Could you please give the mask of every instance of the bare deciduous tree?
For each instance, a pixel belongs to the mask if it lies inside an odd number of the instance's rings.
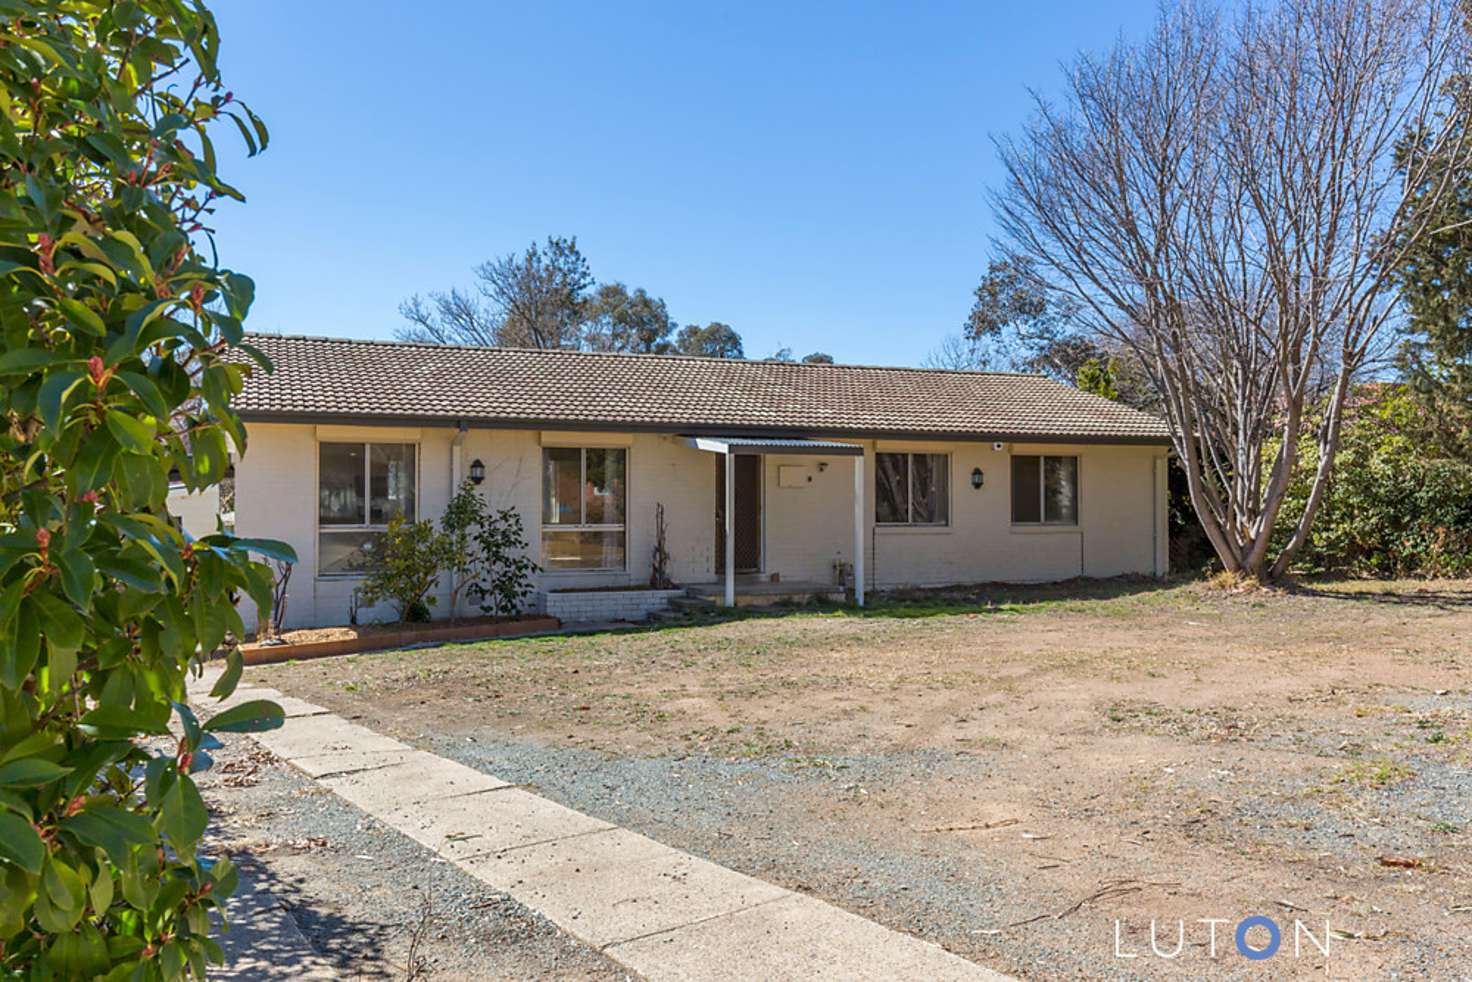
[[[494,345],[543,348],[581,348],[582,332],[589,309],[588,291],[594,284],[586,261],[578,249],[575,238],[549,237],[544,247],[534,243],[522,254],[513,253],[476,266],[477,287],[475,296],[457,289],[431,295],[428,301],[416,295],[400,305],[399,312],[410,324],[397,334],[405,340],[490,346]]]
[[[1452,180],[1426,166],[1432,153],[1467,167],[1469,150],[1456,94],[1469,53],[1466,13],[1445,0],[1279,0],[1225,14],[1189,3],[1164,12],[1149,39],[1072,63],[1060,106],[1038,99],[1035,116],[1020,137],[997,141],[1007,178],[993,198],[1006,249],[1030,263],[1046,288],[1074,307],[1074,320],[1089,333],[1134,353],[1164,407],[1196,511],[1222,562],[1231,572],[1268,578],[1282,575],[1309,532],[1334,460],[1349,386],[1390,346],[1399,317],[1391,276],[1399,254],[1432,230],[1408,202],[1408,187],[1449,194]],[[1279,516],[1298,461],[1299,439],[1311,425],[1320,451],[1302,514]],[[1429,152],[1397,158],[1396,148],[1411,132]],[[1276,556],[1269,557],[1271,535],[1280,521],[1292,531]]]

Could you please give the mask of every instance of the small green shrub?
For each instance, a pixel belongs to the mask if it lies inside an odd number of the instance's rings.
[[[400,622],[427,622],[436,599],[430,592],[435,586],[441,571],[449,564],[450,543],[428,519],[412,523],[399,515],[391,520],[378,545],[378,563],[368,574],[359,589],[361,603],[371,606],[386,600],[393,606]]]
[[[501,617],[520,613],[533,589],[531,577],[540,567],[526,554],[529,547],[519,514],[513,508],[491,509],[472,482],[465,481],[447,507],[442,520],[443,533],[447,540],[447,565],[457,578],[456,594],[463,593],[485,613]]]

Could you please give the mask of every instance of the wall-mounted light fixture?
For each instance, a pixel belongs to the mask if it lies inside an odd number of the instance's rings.
[[[476,459],[471,464],[469,470],[469,476],[472,483],[479,486],[485,479],[485,466],[480,459]]]
[[[984,482],[984,475],[982,469],[978,467],[971,472],[971,484],[974,489],[982,489]]]

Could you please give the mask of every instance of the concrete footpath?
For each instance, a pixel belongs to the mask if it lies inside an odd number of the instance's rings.
[[[747,876],[562,806],[459,763],[413,748],[298,699],[244,684],[223,704],[206,696],[214,676],[208,675],[192,689],[196,710],[205,715],[246,700],[271,699],[282,705],[288,715],[284,727],[251,736],[261,745],[379,821],[416,840],[495,889],[508,894],[638,974],[654,980],[836,979],[999,980],[1007,978],[926,942],[849,913],[817,899]]]
[[[225,953],[225,966],[210,968],[209,978],[218,982],[283,982],[299,980],[323,982],[340,978],[330,961],[314,950],[290,915],[278,905],[268,875],[254,863],[237,864],[240,874],[239,886],[226,904],[231,928],[215,937]]]

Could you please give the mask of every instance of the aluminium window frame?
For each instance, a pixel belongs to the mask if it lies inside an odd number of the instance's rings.
[[[1034,522],[1018,521],[1015,517],[1015,503],[1009,496],[1009,519],[1013,527],[1023,529],[1051,528],[1056,529],[1075,529],[1081,527],[1082,471],[1081,454],[1013,453],[1009,458],[1008,488],[1010,497],[1013,488],[1012,471],[1012,461],[1021,458],[1036,458],[1038,462],[1038,508],[1039,520]],[[1073,459],[1075,480],[1074,495],[1074,521],[1047,521],[1046,462],[1048,458]]]
[[[628,521],[631,479],[631,448],[623,446],[554,444],[541,446],[543,456],[541,474],[542,484],[538,509],[542,516],[540,550],[543,575],[619,574],[629,572],[629,540]],[[624,454],[624,521],[616,524],[610,523],[589,524],[584,521],[577,524],[548,524],[545,520],[546,492],[546,453],[550,450],[575,450],[579,450],[579,487],[578,506],[581,519],[586,519],[586,503],[581,492],[587,483],[587,454],[588,450],[619,451]],[[547,546],[546,533],[551,532],[608,532],[621,531],[624,537],[623,562],[621,566],[579,567],[552,567],[547,564]]]
[[[369,570],[326,572],[322,571],[322,536],[324,532],[387,532],[387,523],[374,524],[368,521],[372,510],[371,457],[371,446],[411,446],[413,450],[413,466],[414,516],[403,516],[409,521],[417,522],[420,508],[422,454],[419,440],[374,440],[320,439],[315,442],[318,450],[314,460],[314,483],[316,510],[314,521],[315,574],[317,579],[333,580],[362,579],[372,574]],[[321,446],[334,445],[360,445],[363,449],[363,524],[323,524],[321,512]]]
[[[953,506],[953,495],[952,454],[948,452],[917,450],[875,450],[874,477],[875,498],[874,509],[874,526],[879,529],[950,529]],[[918,522],[913,520],[915,497],[913,483],[914,477],[913,458],[920,455],[945,458],[944,472],[946,476],[945,501],[946,507],[946,520],[937,522]],[[880,472],[878,457],[884,455],[898,455],[906,457],[906,522],[883,522],[878,519]]]

